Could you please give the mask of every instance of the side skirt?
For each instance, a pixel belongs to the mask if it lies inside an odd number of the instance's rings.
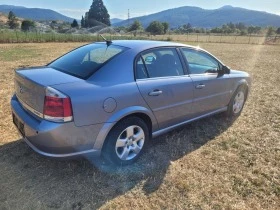
[[[228,107],[223,107],[223,108],[216,110],[200,116],[198,117],[193,118],[191,119],[178,124],[165,128],[152,133],[152,137],[154,138],[158,136],[162,135],[171,131],[177,128],[185,125],[192,122],[209,116],[226,111]]]

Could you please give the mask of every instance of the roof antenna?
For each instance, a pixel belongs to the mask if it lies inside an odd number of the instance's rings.
[[[112,41],[108,40],[102,35],[100,33],[100,35],[105,42],[106,42],[107,46],[110,46],[112,43]]]

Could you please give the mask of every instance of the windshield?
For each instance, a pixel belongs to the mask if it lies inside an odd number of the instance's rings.
[[[73,51],[63,56],[49,64],[48,66],[53,68],[59,71],[75,76],[80,78],[85,79],[92,75],[95,72],[103,65],[108,61],[125,50],[126,48],[118,46],[112,45],[108,46],[105,44],[100,43],[94,44],[84,46]]]

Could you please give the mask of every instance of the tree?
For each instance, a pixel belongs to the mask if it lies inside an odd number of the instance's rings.
[[[30,20],[24,20],[21,25],[21,30],[24,31],[28,31],[32,29],[33,28],[35,28],[35,22]]]
[[[268,26],[267,35],[267,36],[271,36],[273,34],[274,30],[274,28],[270,26],[269,28]]]
[[[96,26],[102,24],[106,24],[104,25],[109,26],[111,25],[110,20],[110,16],[105,6],[104,5],[102,0],[93,0],[93,2],[90,9],[88,13],[88,26],[91,27]]]
[[[241,31],[245,30],[246,28],[245,24],[240,22],[236,24],[235,23],[235,27]]]
[[[222,25],[222,32],[224,33],[228,33],[226,34],[232,33],[232,31],[228,25]]]
[[[57,27],[58,27],[57,21],[53,20],[50,25],[51,28],[54,29]]]
[[[164,33],[164,27],[162,23],[158,21],[155,21],[151,22],[149,26],[146,29],[147,32],[149,32],[154,35],[159,35]]]
[[[279,27],[276,32],[278,34],[280,34],[280,27]]]
[[[222,33],[222,29],[221,29],[217,27],[215,28],[213,28],[209,31],[212,33]]]
[[[261,32],[261,27],[257,26],[249,26],[248,29],[247,28],[249,34],[257,34]]]
[[[15,14],[11,11],[10,10],[8,17],[8,24],[10,28],[11,29],[15,29],[19,27],[19,23],[18,25],[17,20]]]
[[[130,26],[128,30],[129,32],[133,31],[142,30],[143,28],[141,22],[137,20],[135,20],[133,24]]]
[[[233,31],[234,31],[236,27],[235,28],[235,24],[234,24],[231,22],[227,24],[229,28]]]
[[[11,10],[8,15],[8,19],[11,20],[16,19],[16,16],[15,15]]]
[[[82,15],[81,23],[81,27],[84,28],[85,28],[85,20],[83,16]]]
[[[249,26],[248,29],[248,33],[250,34],[254,33],[254,26]]]
[[[72,24],[71,25],[72,28],[76,28],[80,26],[79,25],[76,19],[74,19]]]
[[[186,26],[186,29],[191,29],[192,27],[192,26],[189,22]]]
[[[165,22],[162,23],[162,24],[164,28],[164,33],[165,35],[168,31],[169,27],[169,23]]]

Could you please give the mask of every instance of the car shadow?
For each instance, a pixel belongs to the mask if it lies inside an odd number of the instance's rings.
[[[69,160],[61,160],[46,158],[39,155],[34,152],[21,140],[10,143],[0,146],[0,166],[1,170],[0,183],[0,206],[5,208],[26,206],[31,209],[43,207],[47,208],[80,209],[85,206],[94,209],[99,208],[107,202],[119,196],[136,187],[141,187],[144,193],[149,194],[156,191],[160,186],[164,178],[171,163],[196,150],[218,136],[225,131],[234,123],[234,119],[227,119],[220,115],[212,116],[192,123],[157,138],[152,141],[150,146],[142,157],[133,165],[124,167],[115,167],[108,164],[102,159],[96,160],[89,159]]]

